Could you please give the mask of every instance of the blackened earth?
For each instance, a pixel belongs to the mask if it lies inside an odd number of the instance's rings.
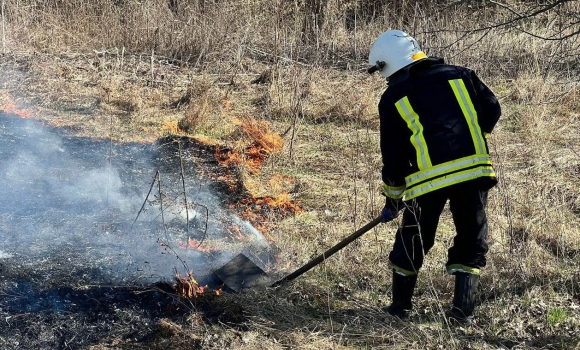
[[[211,293],[195,300],[185,300],[174,293],[175,271],[184,276],[191,270],[200,283],[218,289],[221,283],[211,272],[242,251],[264,270],[274,263],[273,250],[257,230],[226,208],[246,195],[242,191],[229,192],[232,186],[216,180],[224,169],[215,162],[214,148],[189,139],[166,138],[152,144],[120,144],[109,141],[75,137],[64,130],[47,126],[38,121],[0,114],[0,169],[3,189],[0,201],[0,343],[2,349],[75,349],[97,344],[150,344],[153,340],[167,335],[167,329],[160,327],[160,320],[180,320],[193,310],[201,312],[205,322],[240,322],[241,310],[224,310],[212,301],[217,297]],[[179,247],[188,237],[200,242],[219,242],[224,249],[207,252]],[[238,227],[247,239],[242,242],[232,241],[227,230],[233,226]]]

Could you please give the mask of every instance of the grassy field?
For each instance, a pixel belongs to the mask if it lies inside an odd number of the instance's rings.
[[[580,7],[577,2],[565,2],[551,11],[501,26],[514,14],[527,12],[526,2],[507,1],[508,9],[488,1],[446,3],[435,1],[284,1],[236,0],[110,1],[2,0],[1,100],[3,111],[37,117],[81,135],[127,142],[148,142],[165,135],[195,137],[238,152],[240,178],[249,194],[261,198],[288,195],[302,210],[283,219],[275,215],[266,218],[267,233],[281,250],[280,270],[289,272],[374,218],[382,208],[377,103],[387,84],[380,76],[366,74],[366,59],[371,42],[383,31],[394,27],[414,34],[427,53],[476,70],[501,100],[503,115],[489,141],[500,184],[490,192],[488,215],[490,223],[488,265],[483,272],[476,324],[459,327],[449,325],[444,314],[452,298],[453,279],[444,272],[445,255],[455,233],[449,211],[443,213],[436,244],[427,259],[415,293],[416,309],[407,322],[392,318],[381,309],[389,304],[391,274],[387,259],[399,221],[380,226],[293,283],[278,290],[259,290],[202,301],[224,314],[210,323],[197,308],[200,301],[184,301],[191,309],[185,317],[157,320],[157,332],[146,342],[136,343],[129,339],[104,340],[89,349],[193,347],[243,349],[571,349],[580,347],[580,96],[578,88],[578,35],[556,40],[545,40],[556,33],[573,33]],[[277,134],[282,146],[269,149],[268,156],[258,168],[244,149]]]

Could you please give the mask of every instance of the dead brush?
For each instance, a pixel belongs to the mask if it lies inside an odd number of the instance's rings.
[[[231,107],[228,101],[224,99],[224,92],[214,86],[212,82],[205,76],[195,80],[188,85],[185,92],[182,96],[168,104],[167,108],[179,111],[184,111],[178,123],[179,128],[187,133],[192,134],[213,129],[222,130],[226,127],[220,125],[227,116],[228,111]]]
[[[509,122],[511,114],[518,112],[519,116],[517,129],[507,128],[507,123],[501,123],[491,140],[493,154],[500,181],[497,190],[491,194],[488,214],[491,230],[490,273],[513,280],[511,287],[495,280],[490,287],[495,293],[510,293],[514,290],[528,288],[530,281],[547,286],[554,286],[559,293],[566,293],[566,286],[573,282],[566,274],[575,271],[573,260],[580,246],[580,235],[577,228],[580,223],[580,218],[574,211],[574,206],[580,193],[580,187],[575,170],[580,163],[580,159],[569,146],[578,142],[577,130],[578,122],[573,106],[565,104],[576,88],[573,84],[558,84],[554,78],[541,80],[521,76],[515,83],[517,105],[506,104],[504,119]],[[511,106],[517,106],[517,110],[512,110]],[[539,299],[547,296],[537,295]],[[512,96],[509,91],[505,96]],[[552,276],[547,278],[539,276]]]

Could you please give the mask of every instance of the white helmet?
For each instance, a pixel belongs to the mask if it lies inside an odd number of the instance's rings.
[[[369,73],[379,70],[383,77],[388,78],[402,68],[416,61],[427,58],[426,54],[421,50],[417,41],[413,38],[404,32],[399,30],[390,30],[381,34],[372,45],[369,55],[369,63],[372,67],[368,69]]]

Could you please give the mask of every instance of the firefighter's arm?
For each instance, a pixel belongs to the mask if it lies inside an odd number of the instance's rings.
[[[493,130],[501,115],[501,108],[498,99],[488,86],[482,82],[476,74],[472,71],[471,75],[471,79],[477,95],[477,98],[481,107],[482,113],[478,117],[479,124],[484,134],[490,134]]]
[[[396,118],[396,110],[394,105],[384,106],[382,102],[379,106],[380,120],[380,143],[383,165],[382,171],[383,189],[383,193],[387,199],[387,205],[391,205],[392,210],[399,210],[402,206],[401,202],[405,189],[405,174],[408,167],[408,162],[405,151],[406,149],[400,130],[400,125],[401,121]]]

